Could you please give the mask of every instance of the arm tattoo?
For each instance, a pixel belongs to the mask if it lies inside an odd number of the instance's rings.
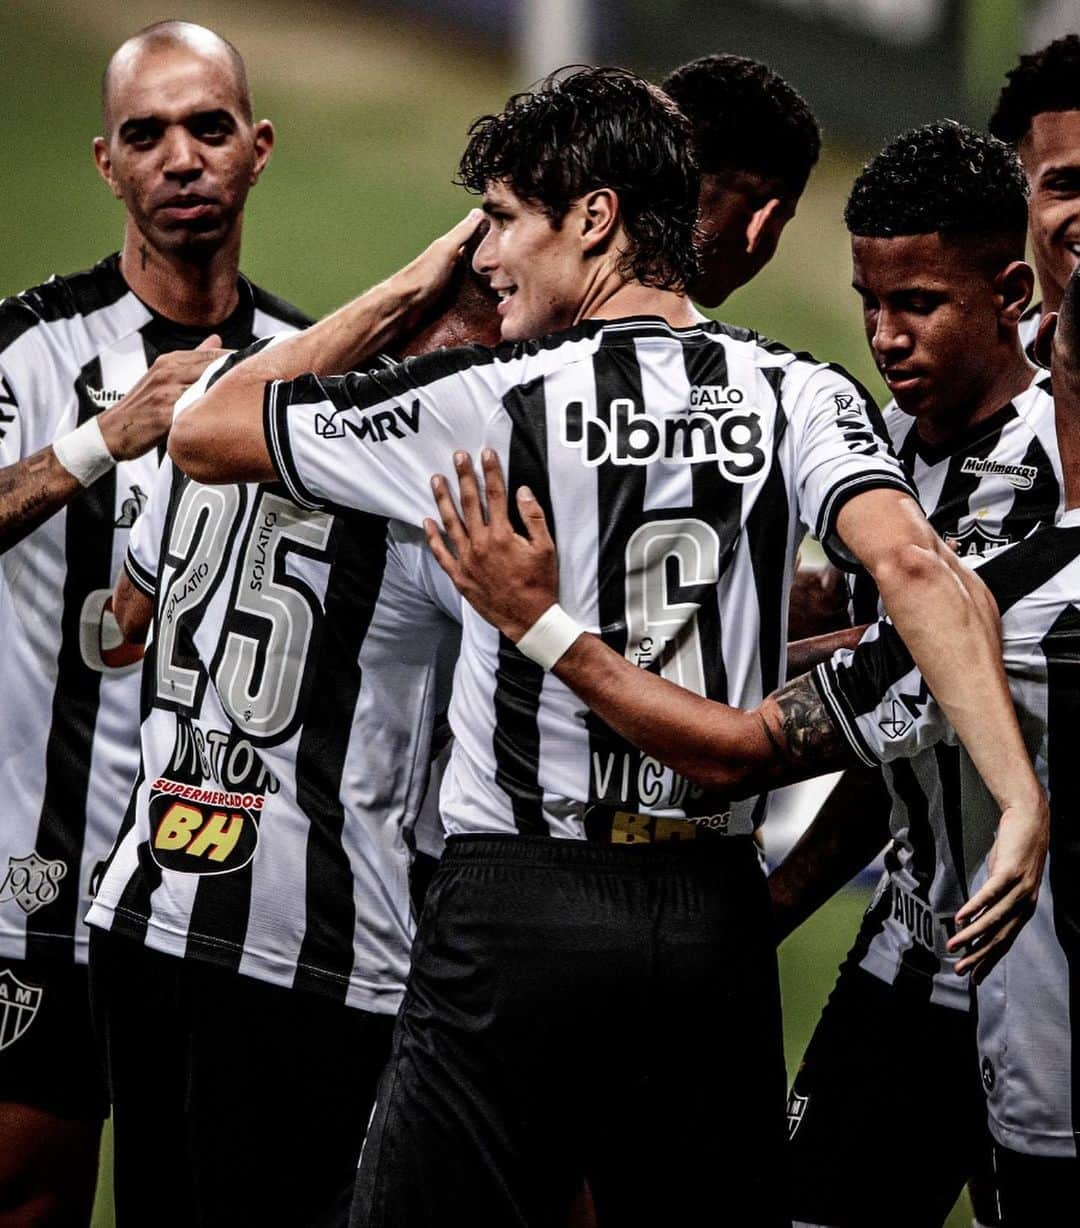
[[[76,480],[57,460],[50,446],[14,464],[0,470],[0,552],[10,548],[71,499],[81,489]]]
[[[766,731],[781,757],[790,764],[818,765],[845,756],[850,748],[836,727],[809,674],[793,680],[770,697],[779,715],[778,730],[766,723]]]

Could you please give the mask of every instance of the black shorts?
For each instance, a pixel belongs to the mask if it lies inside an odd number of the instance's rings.
[[[788,1115],[792,1157],[793,1218],[796,1223],[833,1228],[864,1228],[869,1223],[886,1228],[933,1228],[944,1222],[964,1187],[991,1159],[985,1100],[978,1074],[974,1014],[939,1006],[897,990],[849,961],[844,966],[812,1037],[790,1093]],[[979,1222],[994,1224],[993,1198],[979,1188]]]
[[[1043,1228],[1075,1222],[1080,1206],[1080,1161],[1075,1157],[1047,1157],[1020,1153],[994,1144],[994,1158],[1002,1228]]]
[[[388,1054],[393,1017],[356,1010],[319,995],[270,985],[204,962],[170,957],[106,932],[93,931],[90,950],[93,1004],[114,1100],[115,1203],[118,1228],[237,1228],[248,1225],[312,1228],[346,1221],[358,1158],[379,1075]]]
[[[109,1101],[92,1030],[86,966],[50,960],[20,961],[0,958],[0,1102],[24,1104],[72,1120],[103,1120],[109,1113]]]
[[[358,1228],[402,1228],[467,1223],[473,1228],[565,1225],[570,1204],[587,1179],[604,1226],[786,1225],[784,1077],[776,963],[767,891],[752,839],[736,838],[699,845],[606,847],[552,838],[453,837],[432,882],[414,948],[412,970],[362,1160],[351,1222]]]

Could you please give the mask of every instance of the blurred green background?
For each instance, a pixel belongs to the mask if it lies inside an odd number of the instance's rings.
[[[379,14],[338,6],[219,3],[177,4],[164,11],[149,3],[100,0],[93,4],[14,0],[0,7],[0,37],[6,70],[0,74],[0,130],[4,155],[0,293],[11,293],[58,273],[84,268],[120,244],[121,212],[92,167],[90,140],[98,131],[100,70],[117,41],[143,24],[170,15],[202,21],[234,40],[247,59],[257,115],[274,118],[279,140],[271,165],[248,204],[243,267],[253,279],[315,314],[323,313],[392,271],[469,208],[469,199],[452,182],[468,123],[519,87],[510,53],[415,19],[396,19],[389,4]],[[883,391],[865,349],[856,299],[849,286],[848,242],[840,214],[850,181],[871,149],[837,144],[826,129],[826,152],[773,264],[722,308],[724,317],[843,364],[879,395]],[[781,951],[789,1068],[794,1070],[865,902],[865,890],[845,891]],[[94,1228],[112,1225],[111,1199],[103,1188]],[[696,50],[728,50],[764,54],[754,46],[714,45]],[[956,1210],[949,1228],[970,1223],[970,1214]]]

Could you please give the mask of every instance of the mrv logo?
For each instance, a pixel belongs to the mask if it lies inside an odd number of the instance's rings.
[[[691,412],[677,416],[655,416],[638,407],[631,398],[614,398],[602,412],[592,413],[581,400],[566,404],[562,418],[562,444],[582,450],[584,464],[592,468],[608,461],[617,465],[645,465],[658,460],[687,464],[715,461],[726,477],[735,482],[748,482],[764,469],[767,455],[761,445],[763,434],[760,416],[755,407],[746,405],[742,389],[712,386],[691,389]]]

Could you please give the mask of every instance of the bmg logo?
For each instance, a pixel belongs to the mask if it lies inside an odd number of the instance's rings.
[[[644,465],[660,460],[684,464],[715,462],[726,477],[735,482],[748,482],[764,469],[766,460],[760,416],[756,408],[739,403],[726,408],[699,408],[684,415],[665,417],[651,415],[629,398],[615,398],[609,403],[606,414],[591,413],[583,401],[571,401],[564,408],[562,420],[562,444],[581,450],[585,466],[595,467],[607,461],[616,465]]]

